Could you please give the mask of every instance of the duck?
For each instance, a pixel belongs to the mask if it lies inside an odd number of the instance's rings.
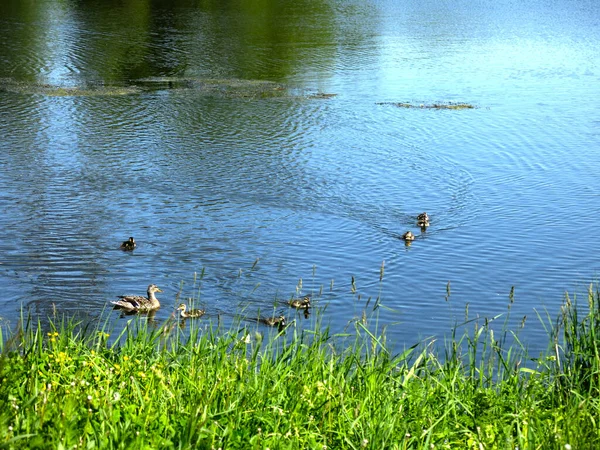
[[[310,307],[311,305],[311,299],[308,295],[301,298],[295,298],[291,299],[288,303],[291,307],[299,309],[303,308],[305,309]]]
[[[205,310],[193,309],[187,310],[187,307],[185,303],[181,303],[177,309],[181,312],[180,313],[181,318],[197,318],[201,317],[205,314]]]
[[[417,225],[421,227],[421,228],[425,228],[429,226],[429,217],[426,211],[417,216]]]
[[[159,287],[154,284],[149,284],[147,291],[147,297],[129,295],[117,296],[120,300],[110,302],[115,305],[114,308],[118,308],[132,312],[144,312],[157,310],[160,306],[159,300],[156,298],[155,293],[159,292],[163,292]]]
[[[408,242],[408,241],[412,241],[415,239],[415,235],[410,231],[407,231],[400,237],[404,240]]]
[[[131,251],[135,249],[137,245],[133,237],[131,237],[126,241],[125,241],[121,244],[120,248],[125,251]]]
[[[286,324],[286,320],[285,316],[281,315],[277,317],[272,317],[260,318],[259,321],[260,322],[269,326],[277,326],[279,331],[281,331],[285,328]]]

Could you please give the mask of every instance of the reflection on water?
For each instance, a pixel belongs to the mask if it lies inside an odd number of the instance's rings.
[[[179,296],[198,298],[210,318],[292,313],[281,305],[295,294],[313,294],[315,306],[329,305],[325,316],[339,330],[381,298],[380,322],[398,345],[443,332],[463,317],[467,303],[471,314],[492,316],[506,311],[510,289],[515,285],[514,323],[546,306],[553,316],[565,290],[580,291],[596,276],[598,244],[593,221],[599,210],[597,93],[597,13],[587,1],[518,4],[498,1],[492,10],[474,1],[460,1],[449,10],[438,2],[344,2],[267,2],[259,7],[181,2],[103,2],[99,5],[48,2],[0,5],[0,133],[0,230],[0,282],[3,287],[0,316],[15,322],[22,304],[45,317],[55,305],[63,311],[97,317],[109,301],[122,294],[144,294],[147,284],[157,283],[163,290],[157,322],[171,316]],[[393,103],[430,104],[439,102],[472,103],[477,109],[449,110],[393,107]],[[543,343],[541,325],[529,321],[526,334],[534,346]],[[425,232],[416,227],[416,214],[428,211],[432,224]],[[121,252],[119,244],[132,235],[139,246],[132,252]],[[410,229],[417,237],[409,247],[399,237]],[[204,276],[196,286],[191,280],[204,267]],[[448,281],[453,288],[449,303],[444,301]],[[379,282],[381,261],[385,261],[385,278]]]

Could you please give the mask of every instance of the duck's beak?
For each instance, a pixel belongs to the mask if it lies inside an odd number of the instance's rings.
[[[162,292],[160,293],[164,292],[159,288],[157,286],[156,291],[157,292]]]

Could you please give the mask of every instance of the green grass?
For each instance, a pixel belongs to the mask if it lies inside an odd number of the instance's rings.
[[[425,341],[394,356],[385,344],[385,335],[372,332],[367,319],[354,321],[352,337],[333,336],[317,321],[313,330],[289,328],[283,333],[239,324],[226,331],[189,322],[185,333],[171,321],[153,329],[135,317],[118,336],[108,336],[107,322],[92,330],[72,320],[54,321],[48,331],[24,317],[19,330],[3,334],[0,362],[0,448],[171,448],[418,449],[422,448],[475,449],[540,449],[597,448],[600,443],[600,356],[600,304],[598,291],[589,291],[588,304],[579,308],[567,296],[561,314],[549,327],[549,349],[546,357],[529,359],[516,334],[506,331],[495,337],[490,321],[466,323],[463,335],[457,331],[442,345]]]

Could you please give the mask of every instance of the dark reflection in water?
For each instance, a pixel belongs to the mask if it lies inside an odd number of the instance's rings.
[[[438,2],[264,2],[250,7],[243,2],[187,1],[27,2],[0,4],[0,212],[0,283],[3,287],[0,317],[15,323],[22,305],[45,317],[58,310],[95,319],[118,294],[143,294],[151,282],[163,289],[157,324],[171,316],[180,298],[195,298],[214,320],[232,320],[237,315],[296,314],[281,305],[293,295],[312,293],[316,307],[328,305],[325,318],[339,331],[381,299],[380,325],[389,325],[390,341],[399,345],[447,331],[465,312],[488,316],[506,312],[510,288],[515,285],[514,325],[546,306],[553,316],[565,290],[582,292],[598,271],[595,219],[599,211],[597,94],[598,68],[595,63],[599,34],[589,2],[496,2],[493,10],[472,0],[457,1],[450,10]],[[418,105],[466,101],[476,107],[467,111],[430,109]],[[545,344],[541,325],[529,322],[525,332],[534,349]],[[416,225],[416,215],[425,211],[431,216],[431,226],[423,232]],[[121,252],[119,244],[132,235],[139,246],[132,252]],[[399,237],[411,229],[417,238],[409,247]],[[194,285],[193,274],[205,268],[203,278]],[[444,300],[449,280],[453,289],[449,303]],[[385,278],[379,282],[379,268],[385,259]],[[393,103],[409,103],[416,108],[399,108]]]

